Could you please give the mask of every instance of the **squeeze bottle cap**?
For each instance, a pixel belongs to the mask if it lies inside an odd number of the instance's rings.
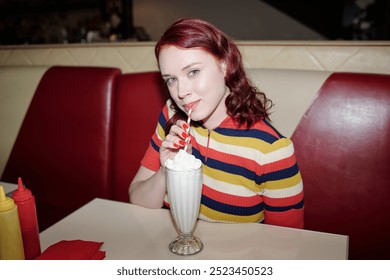
[[[2,211],[6,211],[11,209],[16,206],[15,205],[14,200],[8,197],[6,197],[3,186],[0,186],[0,212]]]
[[[30,190],[24,187],[23,183],[21,178],[19,176],[18,181],[18,189],[13,192],[12,197],[15,200],[19,201],[23,201],[28,199],[31,198],[32,194]]]

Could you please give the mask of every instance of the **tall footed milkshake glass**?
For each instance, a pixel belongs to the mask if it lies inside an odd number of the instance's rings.
[[[200,239],[194,236],[193,232],[195,228],[199,213],[202,191],[202,166],[201,161],[197,159],[183,150],[181,150],[173,160],[168,160],[165,164],[166,170],[167,192],[172,216],[179,232],[178,237],[169,244],[169,249],[175,254],[184,256],[196,254],[203,249],[203,244]]]

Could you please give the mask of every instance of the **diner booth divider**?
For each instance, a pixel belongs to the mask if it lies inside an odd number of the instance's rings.
[[[97,67],[71,67],[55,66],[48,69],[42,78],[33,97],[18,134],[1,179],[7,182],[16,183],[18,177],[22,177],[24,183],[32,192],[36,200],[38,221],[40,231],[45,229],[91,200],[96,197],[105,198],[111,198],[110,178],[109,170],[111,157],[113,123],[112,122],[114,93],[117,86],[117,78],[121,73],[120,69]]]
[[[300,169],[304,183],[305,195],[305,229],[349,235],[349,258],[358,259],[372,258],[377,259],[390,259],[390,97],[390,76],[378,74],[344,73],[334,73],[327,80],[318,93],[313,103],[302,118],[292,136]]]
[[[155,129],[160,111],[168,96],[168,92],[158,72],[130,73],[122,74],[118,68],[70,66],[54,66],[46,72],[40,82],[25,117],[1,178],[5,182],[17,182],[17,177],[22,177],[23,181],[36,197],[39,225],[42,231],[96,197],[128,202],[128,187],[139,166],[140,162]],[[348,235],[350,240],[349,259],[390,259],[390,208],[390,190],[389,186],[390,176],[390,75],[368,74],[334,73],[317,80],[319,91],[310,93],[310,97],[301,94],[301,85],[312,82],[313,78],[307,72],[290,69],[252,71],[248,69],[254,82],[260,81],[263,74],[267,73],[268,93],[276,103],[283,103],[284,98],[278,99],[271,85],[279,85],[286,78],[300,86],[287,88],[290,96],[299,91],[300,98],[311,98],[309,104],[292,136],[305,190],[305,229]],[[283,122],[292,121],[287,111]]]
[[[150,139],[156,128],[158,117],[161,110],[169,96],[167,88],[161,77],[160,72],[147,72],[143,73],[138,73],[124,74],[119,77],[118,89],[115,100],[114,120],[115,124],[114,129],[114,133],[112,171],[112,183],[113,189],[112,198],[116,200],[128,202],[129,200],[128,188],[132,179],[138,170],[142,158],[150,143]]]

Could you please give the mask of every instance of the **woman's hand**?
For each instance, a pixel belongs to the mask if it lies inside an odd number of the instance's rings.
[[[161,166],[165,166],[165,161],[168,159],[173,159],[180,149],[184,148],[187,143],[188,143],[190,139],[188,125],[184,120],[178,120],[171,128],[169,133],[164,139],[160,148],[160,160]],[[187,152],[191,153],[191,145],[188,146]]]

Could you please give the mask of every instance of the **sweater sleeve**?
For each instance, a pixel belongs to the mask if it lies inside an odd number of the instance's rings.
[[[169,100],[160,113],[157,125],[155,131],[150,140],[149,146],[148,147],[142,160],[141,161],[141,165],[151,170],[156,171],[160,168],[160,161],[159,150],[161,146],[162,142],[165,137],[165,129],[166,123],[169,118],[170,113],[168,107],[169,109],[170,102]]]
[[[267,178],[263,186],[264,214],[264,222],[268,224],[298,228],[304,228],[304,222],[303,218],[304,210],[304,200],[303,183],[296,159],[293,144],[291,140],[287,138],[281,138],[273,143],[269,153],[267,153],[267,163],[264,167],[264,171],[263,175]]]

